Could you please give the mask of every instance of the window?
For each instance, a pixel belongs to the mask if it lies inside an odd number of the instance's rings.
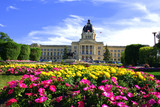
[[[118,57],[120,57],[120,54],[118,52]]]
[[[113,50],[109,50],[112,52],[113,52]]]
[[[46,49],[43,50],[46,51]]]
[[[59,52],[57,54],[59,57]]]
[[[100,51],[98,51],[98,55],[100,55]]]
[[[56,52],[54,52],[54,56],[56,56]]]
[[[116,50],[113,51],[116,52]]]
[[[50,51],[53,51],[53,49],[50,49]]]
[[[43,51],[43,49],[40,50]]]
[[[56,51],[56,49],[53,50]]]
[[[49,49],[46,50],[49,51]]]
[[[113,60],[116,61],[116,59]]]
[[[47,54],[49,57],[49,52]]]
[[[101,47],[98,47],[98,49],[101,49]]]
[[[86,51],[86,54],[88,54],[88,51]]]
[[[51,55],[52,57],[52,53],[51,51]]]
[[[101,59],[99,56],[98,59]]]
[[[41,54],[42,55],[43,55],[42,51]]]
[[[46,52],[44,52],[44,56],[46,56]]]
[[[60,50],[63,51],[63,49]]]
[[[120,50],[117,51],[120,52]]]
[[[74,49],[77,49],[77,46],[74,46]]]
[[[82,54],[84,54],[84,51],[82,51]]]
[[[111,56],[112,58],[112,54],[111,52]]]
[[[59,49],[56,50],[59,51]]]
[[[90,51],[90,55],[92,55],[92,51]]]
[[[114,57],[116,57],[116,53],[115,52]]]

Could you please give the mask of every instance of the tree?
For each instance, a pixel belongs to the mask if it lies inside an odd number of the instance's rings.
[[[153,47],[141,47],[139,50],[139,60],[140,64],[150,64],[148,65],[153,66],[154,65],[154,61],[155,53],[153,52],[155,52]]]
[[[32,47],[34,48],[30,48],[30,60],[35,61],[39,61],[40,59],[41,53],[41,49],[40,48]]]
[[[21,49],[20,53],[18,57],[19,60],[29,60],[30,50],[30,46],[28,45],[23,44],[22,46],[21,44]]]
[[[124,66],[125,64],[125,51],[122,51],[121,54],[121,62]]]
[[[65,46],[63,54],[63,59],[67,59],[68,57],[67,52],[68,54],[68,50],[67,46]]]
[[[8,34],[1,32],[0,33],[0,42],[8,41],[6,42],[10,41],[14,41],[8,36]]]
[[[18,57],[20,53],[20,45],[14,42],[10,41],[5,43],[4,43],[0,46],[2,46],[2,52],[1,56],[3,60],[17,60]]]
[[[104,59],[102,60],[109,61],[110,57],[110,53],[106,44],[105,48]]]
[[[130,44],[132,45],[127,45],[125,51],[125,63],[126,65],[130,65],[130,64],[134,66],[136,66],[139,62],[139,50],[140,48],[145,46],[146,45],[136,44]]]

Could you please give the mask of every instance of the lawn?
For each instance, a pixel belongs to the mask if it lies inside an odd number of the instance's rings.
[[[151,71],[153,72],[146,72],[147,74],[151,74],[155,76],[159,81],[160,79],[160,71],[155,71],[157,72]],[[144,70],[144,72],[145,72],[145,71]]]
[[[23,75],[14,76],[16,75],[0,75],[0,89],[7,85],[7,82],[14,80],[20,80],[22,76]]]

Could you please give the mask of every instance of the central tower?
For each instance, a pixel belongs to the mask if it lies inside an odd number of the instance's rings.
[[[96,35],[94,29],[94,28],[91,23],[89,19],[87,23],[83,28],[82,30],[81,39],[80,38],[79,42],[72,42],[72,49],[71,47],[72,52],[74,52],[75,53],[74,58],[74,59],[83,60],[103,60],[103,42],[96,42]]]

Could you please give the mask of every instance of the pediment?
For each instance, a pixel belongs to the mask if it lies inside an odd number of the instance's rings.
[[[96,44],[96,41],[92,40],[82,40],[78,43],[81,44]]]

